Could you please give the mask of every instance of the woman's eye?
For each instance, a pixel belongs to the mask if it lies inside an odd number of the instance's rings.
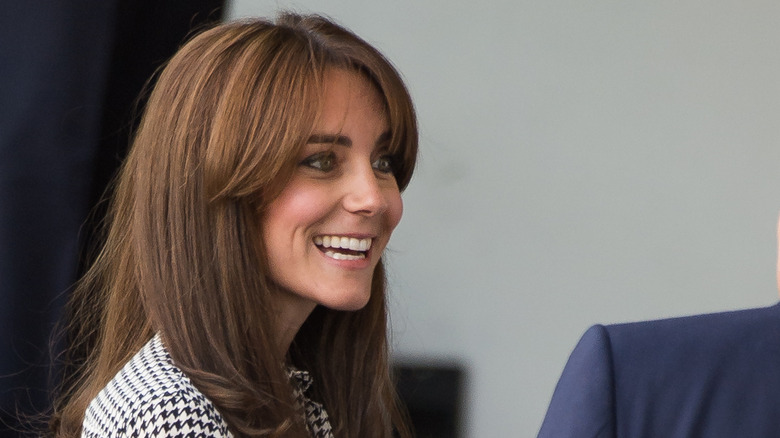
[[[372,167],[376,170],[383,173],[393,173],[394,169],[392,156],[385,155],[387,156],[382,156],[377,159],[372,163]]]
[[[329,152],[321,152],[323,153],[318,153],[304,159],[301,164],[311,168],[316,169],[323,172],[327,172],[332,171],[335,167],[336,163],[336,159],[334,154]]]

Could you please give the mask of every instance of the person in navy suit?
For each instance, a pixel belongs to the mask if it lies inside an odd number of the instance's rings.
[[[770,307],[606,326],[596,325],[587,330],[570,356],[558,383],[539,433],[538,438],[678,437],[780,437],[780,303]]]

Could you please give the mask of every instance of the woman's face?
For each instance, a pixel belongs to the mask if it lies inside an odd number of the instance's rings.
[[[281,317],[303,321],[316,304],[338,310],[358,310],[366,304],[370,295],[373,272],[388,241],[402,214],[402,203],[399,190],[392,172],[392,163],[388,154],[389,125],[381,96],[369,82],[357,73],[339,69],[332,69],[325,74],[325,89],[322,113],[311,137],[300,153],[297,166],[289,183],[269,206],[262,220],[262,230],[272,279],[285,290],[279,300]]]

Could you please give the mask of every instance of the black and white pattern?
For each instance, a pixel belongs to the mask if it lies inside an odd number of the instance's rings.
[[[305,416],[307,429],[313,438],[333,438],[331,427],[328,416],[322,405],[309,399],[305,394],[311,385],[312,380],[308,372],[294,369],[289,369],[288,374],[294,383],[294,394],[299,406],[303,411]]]
[[[83,423],[82,436],[87,438],[120,437],[233,437],[225,421],[210,401],[194,386],[189,378],[175,365],[157,334],[136,354],[88,406]],[[327,414],[321,405],[308,399],[304,393],[311,384],[311,378],[306,371],[290,370],[289,374],[294,384],[296,398],[305,414],[307,428],[313,438],[333,438]]]

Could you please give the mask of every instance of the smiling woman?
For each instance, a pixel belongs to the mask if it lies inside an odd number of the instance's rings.
[[[75,337],[92,351],[74,386],[65,389],[51,425],[58,436],[289,436],[389,437],[410,435],[389,375],[386,330],[385,279],[381,256],[402,214],[401,192],[409,182],[417,155],[417,127],[411,100],[398,73],[380,53],[352,33],[322,17],[283,14],[276,21],[254,20],[224,24],[194,37],[169,61],[152,93],[130,153],[116,184],[104,249],[77,289],[75,303],[87,296],[98,297],[76,312]]]
[[[323,108],[312,135],[302,149],[299,164],[282,192],[267,208],[262,223],[262,232],[267,252],[271,276],[283,289],[305,299],[301,305],[286,307],[293,312],[284,322],[293,324],[291,332],[295,332],[316,304],[339,310],[356,310],[365,306],[370,296],[370,287],[375,268],[394,228],[401,219],[402,205],[399,189],[394,176],[387,142],[389,126],[382,98],[372,84],[358,73],[340,69],[333,69],[325,72]]]

